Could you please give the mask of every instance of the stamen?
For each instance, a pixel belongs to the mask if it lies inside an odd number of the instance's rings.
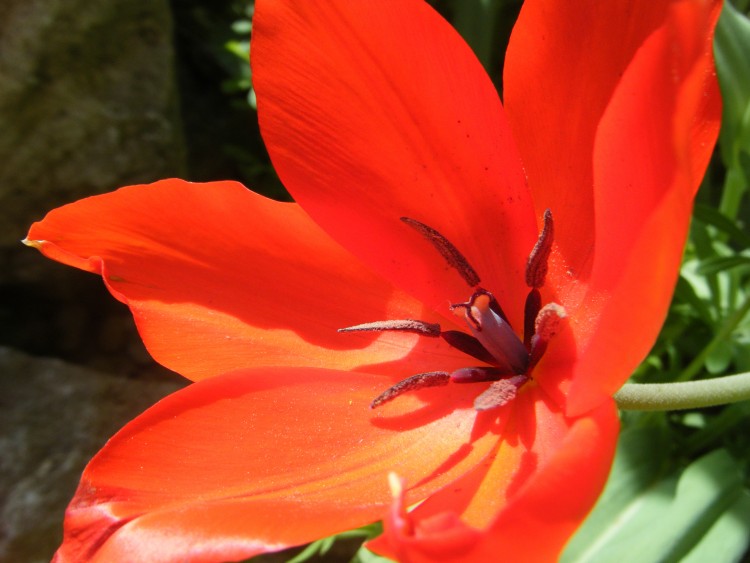
[[[492,367],[468,367],[458,369],[450,374],[450,378],[451,382],[463,384],[464,383],[473,383],[493,381],[497,381],[505,377],[516,375],[512,372],[509,373],[500,369]]]
[[[556,303],[549,303],[542,308],[537,316],[535,324],[535,335],[541,339],[548,340],[557,334],[561,319],[567,318],[567,314],[564,307]]]
[[[441,333],[441,337],[451,346],[485,363],[491,364],[496,363],[491,353],[487,351],[477,339],[472,336],[460,331],[445,331]]]
[[[401,217],[401,221],[418,231],[421,235],[437,249],[450,266],[457,271],[471,288],[479,284],[481,280],[476,272],[471,266],[463,255],[455,246],[436,230],[414,219],[407,217]]]
[[[506,405],[516,397],[519,388],[527,382],[530,378],[524,375],[518,375],[513,377],[497,381],[492,383],[489,388],[477,397],[474,402],[474,409],[478,411],[484,411],[500,407]]]
[[[530,350],[531,344],[531,340],[535,332],[535,325],[536,319],[541,307],[541,295],[538,289],[533,288],[529,293],[525,302],[524,317],[524,344],[528,350]]]
[[[525,301],[523,341],[516,335],[498,302],[491,293],[479,287],[480,278],[461,252],[438,231],[414,219],[402,216],[400,220],[420,233],[475,291],[468,302],[450,305],[451,311],[464,319],[471,333],[451,330],[442,332],[439,324],[412,319],[376,321],[338,329],[338,332],[402,331],[430,337],[442,337],[448,344],[488,365],[458,369],[452,372],[438,371],[419,373],[396,383],[375,398],[369,406],[374,409],[408,392],[455,383],[490,383],[486,390],[477,397],[474,403],[475,410],[484,411],[502,407],[516,398],[519,389],[531,379],[531,372],[543,355],[551,338],[557,333],[561,320],[567,317],[564,308],[554,302],[542,307],[542,298],[539,290],[545,283],[554,236],[554,224],[551,211],[547,209],[543,216],[543,227],[526,264],[526,283],[531,289]]]
[[[456,314],[464,317],[473,335],[493,357],[492,364],[500,369],[515,373],[525,373],[528,362],[528,353],[523,344],[508,324],[490,308],[491,295],[483,289],[474,293],[470,301],[466,303],[450,306]]]
[[[548,208],[543,215],[544,225],[537,242],[531,252],[528,259],[526,270],[526,282],[527,286],[537,289],[543,287],[548,269],[548,261],[554,237],[554,225],[551,211]]]
[[[439,324],[435,323],[429,323],[419,320],[406,319],[402,320],[398,320],[376,321],[338,329],[338,332],[378,331],[397,331],[417,333],[424,336],[437,337],[441,336],[441,329]]]
[[[448,384],[450,380],[450,374],[447,372],[436,371],[434,372],[428,372],[414,375],[397,383],[382,393],[371,402],[370,408],[373,409],[396,398],[404,393],[430,387],[443,386]]]
[[[531,340],[531,348],[529,362],[529,370],[533,369],[543,355],[551,338],[557,334],[562,319],[567,317],[566,311],[561,305],[554,303],[549,303],[540,310],[536,318],[535,325],[535,333]]]

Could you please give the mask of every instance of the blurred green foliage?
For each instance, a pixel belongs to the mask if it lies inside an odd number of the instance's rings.
[[[251,68],[249,63],[250,47],[250,36],[252,29],[252,18],[254,11],[254,1],[243,3],[243,17],[234,21],[231,26],[233,37],[224,43],[226,50],[235,57],[234,74],[222,83],[224,91],[231,93],[240,92],[246,93],[248,105],[254,109],[257,109],[256,99],[252,84]]]
[[[217,0],[209,3],[196,0],[171,0],[175,29],[175,38],[184,132],[188,157],[188,179],[194,181],[211,181],[217,178],[239,181],[254,190],[276,199],[290,199],[269,162],[259,131],[256,114],[247,102],[253,99],[250,89],[250,71],[248,63],[249,31],[254,2],[234,0]]]

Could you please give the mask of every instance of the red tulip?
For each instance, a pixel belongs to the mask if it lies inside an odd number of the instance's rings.
[[[664,320],[678,270],[694,197],[717,135],[720,107],[710,43],[720,3],[656,1],[526,1],[511,38],[504,76],[505,106],[467,45],[426,3],[416,0],[298,2],[293,0],[257,0],[251,58],[261,128],[272,162],[297,204],[272,202],[230,181],[194,185],[177,179],[126,188],[59,208],[31,228],[27,241],[55,260],[102,275],[112,294],[131,308],[140,333],[156,360],[197,382],[167,398],[127,425],[90,461],[68,511],[58,561],[223,561],[278,550],[385,518],[386,532],[371,548],[404,561],[552,561],[592,506],[606,479],[619,426],[611,397],[645,355]]]

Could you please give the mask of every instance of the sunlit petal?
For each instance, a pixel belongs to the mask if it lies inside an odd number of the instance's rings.
[[[251,53],[261,129],[276,171],[297,201],[335,239],[395,283],[431,306],[445,312],[445,302],[465,300],[467,285],[420,236],[399,220],[406,215],[438,230],[464,253],[487,287],[492,287],[514,321],[520,322],[524,293],[523,266],[538,233],[519,159],[495,89],[477,59],[456,32],[425,3],[417,0],[389,0],[374,2],[329,1],[317,4],[285,0],[257,4]]]
[[[66,518],[66,541],[59,555],[62,561],[79,561],[90,555],[96,561],[136,560],[157,561],[187,558],[227,560],[295,545],[378,520],[389,503],[388,472],[397,470],[413,485],[407,496],[416,502],[470,470],[493,449],[500,427],[473,411],[471,386],[456,386],[448,393],[427,390],[373,412],[368,404],[379,391],[383,379],[372,375],[325,370],[280,368],[236,372],[193,384],[155,405],[120,431],[88,465]]]
[[[319,229],[297,205],[268,200],[233,182],[194,184],[178,180],[166,180],[150,185],[134,186],[58,208],[30,229],[27,240],[52,259],[102,275],[112,294],[130,306],[147,347],[158,362],[195,380],[243,367],[271,365],[310,366],[347,369],[390,363],[387,373],[393,377],[443,366],[461,367],[462,356],[440,340],[419,338],[412,334],[338,334],[337,329],[369,320],[434,317],[423,305],[370,272]]]

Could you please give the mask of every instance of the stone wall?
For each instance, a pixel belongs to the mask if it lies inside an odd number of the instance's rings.
[[[1,0],[0,5],[0,346],[12,346],[35,354],[63,357],[102,370],[98,372],[0,347],[0,560],[10,562],[48,561],[62,537],[62,516],[86,462],[113,432],[159,398],[184,383],[153,362],[142,347],[128,310],[108,295],[100,278],[55,264],[21,243],[31,223],[56,206],[129,184],[185,175],[184,145],[176,79],[172,19],[168,0]]]
[[[32,352],[58,356],[78,361],[76,349],[94,349],[98,344],[105,355],[135,355],[138,367],[149,361],[139,346],[128,314],[119,304],[110,304],[100,280],[53,264],[21,244],[30,224],[55,207],[89,195],[109,191],[125,185],[185,174],[185,157],[175,67],[172,21],[168,0],[2,0],[0,10],[0,341]],[[91,346],[81,346],[88,338]]]
[[[184,161],[175,80],[170,12],[166,0],[4,0],[0,5],[0,214],[0,243],[5,251],[23,237],[28,224],[44,210],[75,199],[128,184],[182,174]]]

